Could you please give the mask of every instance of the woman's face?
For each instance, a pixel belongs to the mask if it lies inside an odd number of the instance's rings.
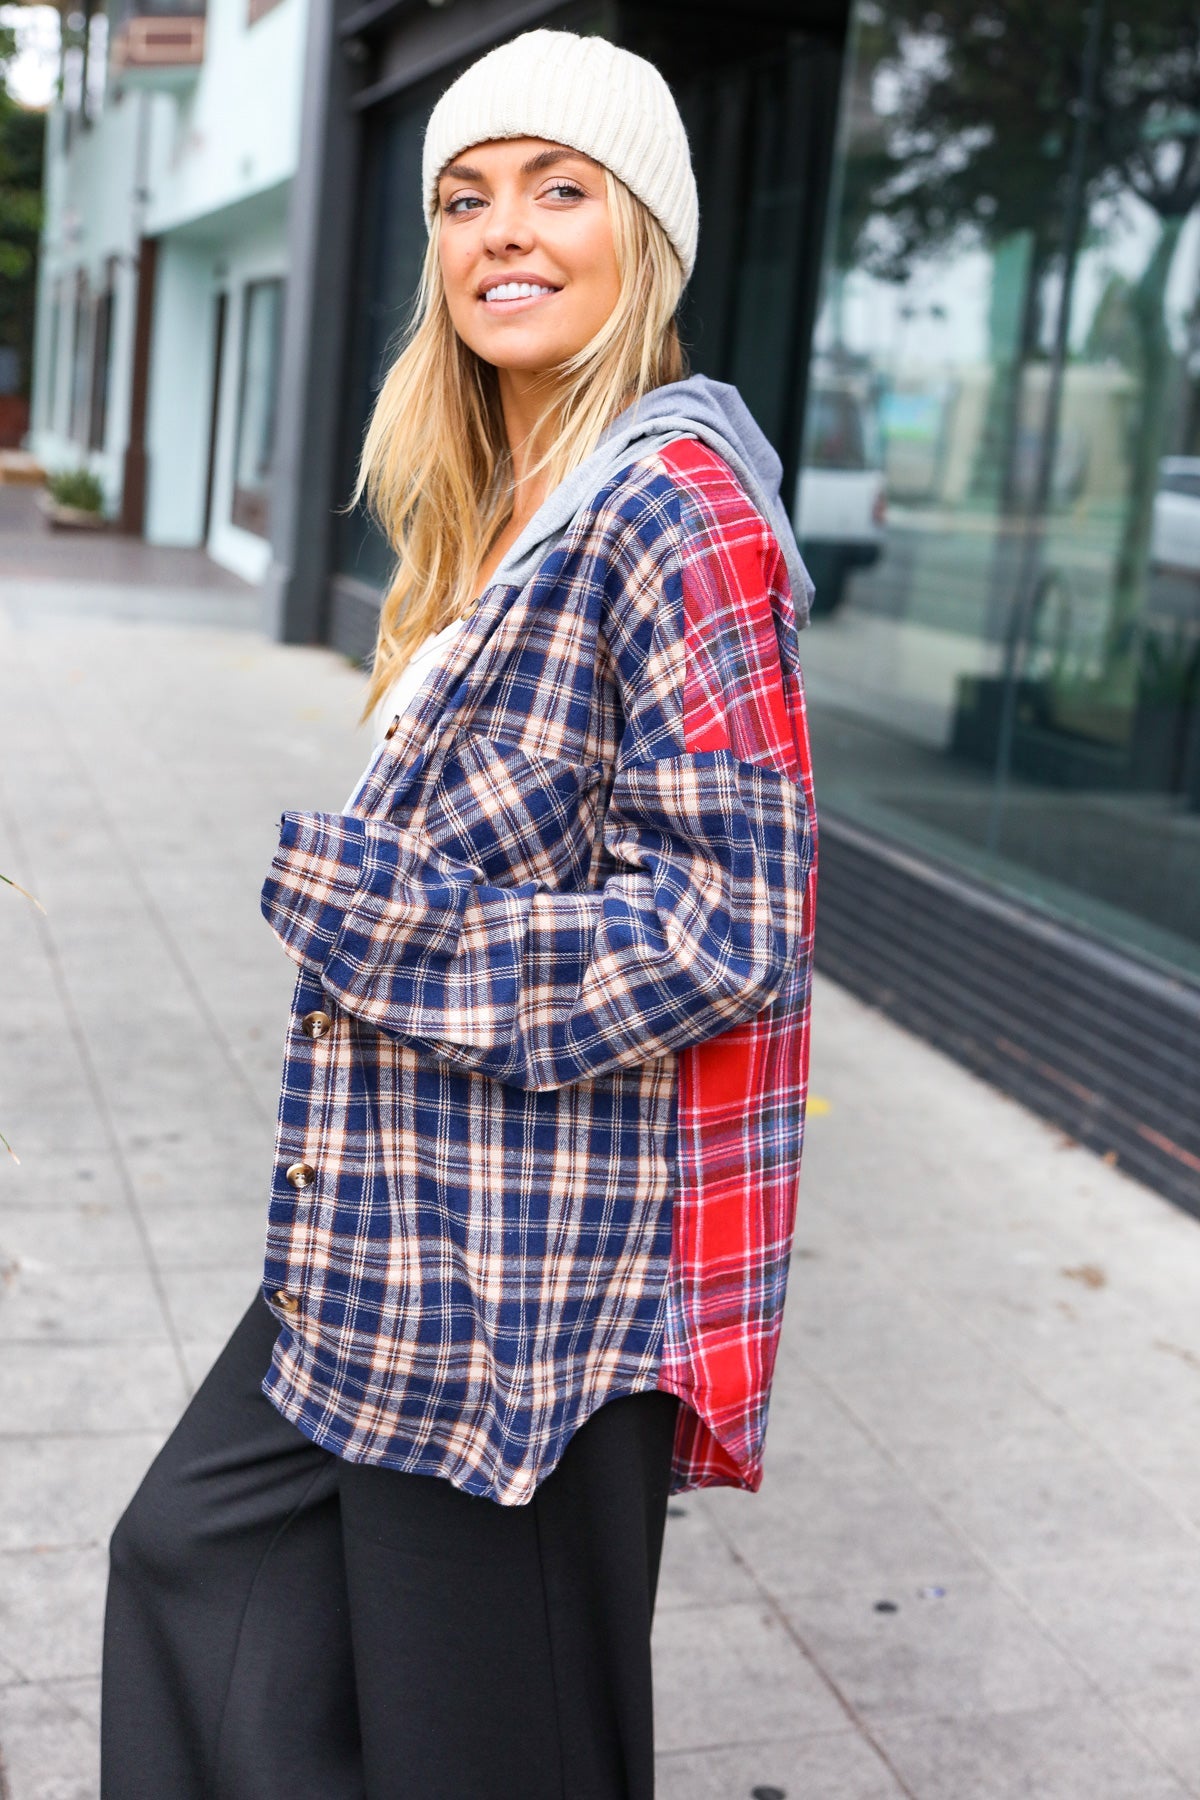
[[[440,264],[450,316],[458,335],[479,357],[503,371],[536,374],[556,368],[588,344],[615,309],[620,285],[603,168],[590,158],[541,138],[488,141],[463,152],[443,171],[438,185],[441,211]]]

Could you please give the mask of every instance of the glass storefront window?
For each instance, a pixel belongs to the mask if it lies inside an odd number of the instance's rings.
[[[1006,889],[1162,965],[1200,976],[1200,75],[1195,18],[1167,0],[1023,9],[967,2],[929,11],[900,0],[857,0],[852,22],[822,290],[794,511],[819,594],[804,648],[820,788],[827,809]]]
[[[283,282],[276,277],[248,283],[244,291],[238,414],[231,516],[233,523],[264,538],[268,535],[268,505],[272,471],[282,330]]]
[[[347,401],[343,417],[342,480],[338,503],[343,506],[352,486],[362,439],[377,395],[405,327],[419,282],[427,240],[420,199],[421,144],[429,111],[450,77],[440,75],[403,92],[395,101],[373,110],[366,124],[364,152],[365,175],[357,234],[358,258],[352,294]],[[337,564],[339,571],[383,594],[390,582],[394,560],[385,537],[362,504],[351,513],[341,513],[337,523]]]

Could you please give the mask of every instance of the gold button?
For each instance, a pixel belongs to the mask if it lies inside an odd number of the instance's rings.
[[[312,1166],[304,1162],[298,1162],[288,1167],[286,1171],[286,1178],[293,1187],[298,1190],[306,1189],[315,1183],[316,1177],[315,1171]]]
[[[394,735],[398,729],[400,724],[400,716],[396,715],[391,722],[384,734],[385,739],[390,740]]]
[[[328,1034],[332,1026],[332,1018],[327,1012],[316,1010],[308,1013],[302,1018],[302,1028],[310,1039],[322,1039]]]
[[[276,1304],[280,1309],[289,1314],[295,1314],[299,1309],[299,1301],[297,1297],[282,1289],[276,1291],[273,1297]]]

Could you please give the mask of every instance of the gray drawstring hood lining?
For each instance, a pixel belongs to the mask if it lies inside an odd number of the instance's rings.
[[[782,463],[734,387],[698,374],[650,391],[614,419],[592,454],[547,496],[491,576],[488,585],[525,584],[549,550],[589,501],[628,465],[684,436],[699,440],[725,461],[757,510],[770,524],[787,564],[797,628],[807,625],[814,586],[801,559],[788,513],[780,494]]]

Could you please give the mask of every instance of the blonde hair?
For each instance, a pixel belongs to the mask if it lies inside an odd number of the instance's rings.
[[[349,511],[366,491],[368,503],[398,558],[384,601],[364,716],[370,713],[425,636],[470,610],[479,570],[489,546],[512,514],[512,466],[500,405],[497,373],[458,338],[446,304],[439,261],[440,215],[435,215],[413,314],[375,403],[365,436]],[[555,371],[554,393],[532,437],[550,444],[535,466],[554,487],[591,453],[611,419],[645,393],[685,373],[675,316],[684,279],[681,264],[661,225],[623,183],[604,169],[620,284],[617,305],[591,341]]]

